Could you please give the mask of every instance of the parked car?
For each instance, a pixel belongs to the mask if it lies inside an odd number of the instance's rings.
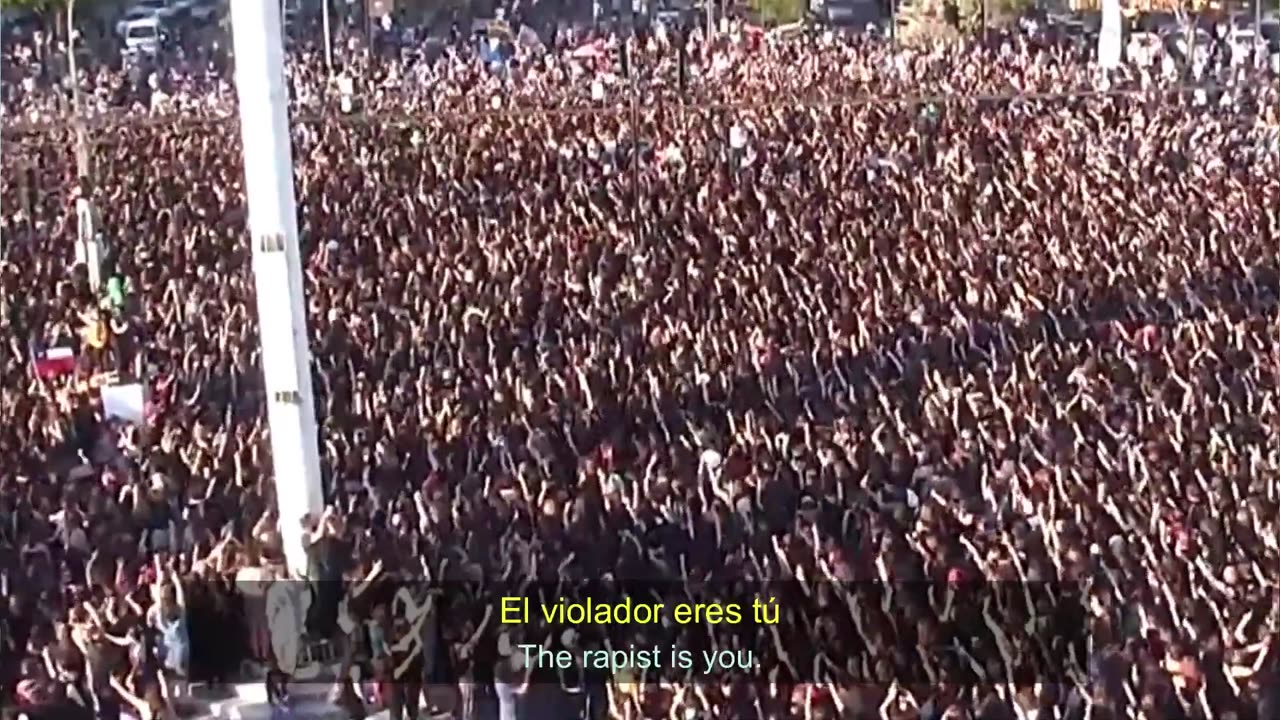
[[[157,17],[146,17],[132,21],[125,29],[123,36],[126,54],[137,55],[156,55],[161,48],[164,38],[164,30],[162,22]]]
[[[828,24],[837,27],[864,27],[870,25],[876,25],[885,20],[884,14],[880,4],[871,0],[827,0],[818,16]]]
[[[152,8],[135,6],[127,10],[117,21],[115,25],[115,33],[123,39],[128,29],[134,22],[145,19],[157,17]]]
[[[688,11],[669,7],[665,7],[660,9],[655,13],[654,20],[658,23],[670,28],[678,27],[683,24],[685,15]]]

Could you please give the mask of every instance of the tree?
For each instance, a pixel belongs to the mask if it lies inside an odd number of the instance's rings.
[[[69,0],[0,0],[0,8],[8,15],[13,12],[22,13],[28,13],[32,19],[37,20],[47,33],[57,36],[62,35],[66,30],[66,21],[65,14],[69,9]],[[90,4],[90,0],[82,0],[82,6]],[[100,4],[99,0],[93,0],[92,4]]]
[[[82,120],[82,102],[77,65],[77,34],[75,30],[78,0],[0,0],[0,9],[7,11],[24,11],[32,13],[41,19],[51,37],[62,35],[67,41],[66,57],[73,103],[73,114],[75,118],[75,151],[78,175],[82,180],[90,176],[91,158],[85,129]],[[84,10],[86,6],[100,5],[102,0],[86,0],[80,6],[80,11]]]
[[[896,26],[897,37],[901,42],[911,45],[927,45],[945,41],[959,40],[960,35],[957,25],[948,21],[946,7],[941,0],[908,0],[897,5]]]
[[[77,24],[84,18],[113,19],[124,9],[125,0],[0,0],[0,9],[4,9],[7,17],[12,12],[24,13],[36,20],[48,31],[61,36],[66,30],[66,14],[73,4]]]
[[[46,22],[54,19],[58,19],[67,6],[67,0],[0,0],[0,8],[7,12],[14,11],[27,12],[39,17]]]
[[[752,0],[751,6],[761,21],[767,23],[786,24],[798,21],[803,18],[808,10],[808,0]]]
[[[984,20],[983,4],[986,3],[985,22],[987,28],[1002,28],[1012,24],[1033,5],[1033,0],[908,0],[898,7],[898,37],[905,42],[929,43],[944,40],[958,40],[964,35],[982,32]]]

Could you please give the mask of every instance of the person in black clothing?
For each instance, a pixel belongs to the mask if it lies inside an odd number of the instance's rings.
[[[529,671],[528,685],[525,693],[518,695],[516,704],[517,716],[523,720],[552,720],[565,717],[578,717],[579,707],[575,707],[573,691],[580,689],[582,672],[580,668],[564,671],[550,664],[535,664]],[[551,641],[547,648],[552,654],[575,647],[577,642],[577,630],[560,627],[550,628]],[[580,654],[574,651],[575,656]]]
[[[427,691],[428,702],[438,701],[440,697],[439,693],[453,684],[456,680],[451,652],[451,639],[446,632],[450,625],[449,603],[443,602],[438,589],[433,588],[428,590],[424,600],[426,607],[419,610],[423,615],[418,633],[422,657],[422,682]]]
[[[608,685],[610,681],[610,675],[608,671],[597,668],[588,668],[583,671],[582,677],[585,707],[581,716],[586,720],[603,720],[607,717],[609,709]]]
[[[390,667],[391,676],[389,705],[391,720],[416,720],[420,704],[424,662],[420,638],[421,624],[430,613],[419,615],[416,623],[405,617],[396,617],[393,621]]]
[[[311,583],[313,599],[306,622],[307,633],[317,639],[330,639],[336,636],[339,609],[345,591],[344,584],[347,555],[347,548],[341,539],[344,530],[339,515],[331,506],[309,530],[308,552],[310,564],[307,577]]]
[[[217,620],[213,595],[214,589],[204,582],[191,582],[186,589],[187,611],[189,615],[189,630],[191,645],[191,660],[190,671],[192,680],[198,682],[210,681],[217,672],[217,659],[219,638],[230,637],[214,624]]]
[[[498,651],[498,633],[488,630],[493,618],[492,604],[485,604],[482,610],[485,615],[473,626],[469,623],[467,629],[472,632],[469,642],[464,645],[460,651],[461,673],[471,681],[466,689],[464,717],[474,720],[496,720],[501,716],[496,686],[496,670],[498,663],[506,661]]]
[[[287,707],[290,701],[288,683],[289,679],[288,674],[280,670],[273,661],[272,665],[268,671],[266,678],[266,687],[268,703],[277,708]]]
[[[15,594],[9,594],[6,588],[7,602],[0,609],[0,692],[5,697],[9,696],[21,676],[19,672],[22,651],[26,646],[31,633],[29,615],[25,610],[22,598]]]
[[[197,578],[190,585],[189,606],[192,649],[192,678],[216,685],[224,685],[234,679],[243,660],[247,657],[247,624],[243,617],[243,602],[229,581],[208,567],[205,575]]]
[[[574,630],[568,630],[563,635],[559,644],[565,650],[569,651],[575,659],[568,668],[557,668],[557,686],[561,690],[560,705],[562,717],[580,718],[585,716],[589,700],[586,690],[586,671],[576,660],[583,655],[579,650],[578,633]]]

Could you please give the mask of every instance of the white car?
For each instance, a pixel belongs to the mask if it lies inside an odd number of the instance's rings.
[[[116,34],[123,38],[126,33],[128,28],[136,21],[157,17],[155,13],[150,7],[132,7],[116,22],[115,29]]]
[[[155,55],[159,52],[163,38],[163,25],[157,17],[136,19],[126,27],[123,35],[126,53],[131,54]]]

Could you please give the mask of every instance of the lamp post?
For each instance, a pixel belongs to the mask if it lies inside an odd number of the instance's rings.
[[[1254,62],[1255,68],[1260,65],[1264,65],[1267,59],[1267,40],[1262,32],[1263,0],[1254,0],[1254,28],[1253,46]]]
[[[3,260],[5,255],[5,238],[3,234],[0,234],[0,260]],[[0,14],[0,37],[3,37],[3,14]],[[0,142],[0,163],[3,159],[3,146]],[[25,176],[25,170],[24,172],[24,178]],[[26,194],[24,189],[24,195]]]
[[[322,17],[324,37],[324,46],[326,65],[327,71],[332,72],[333,64],[332,38],[331,23],[331,5],[330,0],[321,0],[323,13]]]
[[[86,265],[90,287],[96,293],[101,285],[101,266],[102,248],[99,239],[97,213],[93,203],[93,188],[90,149],[83,111],[83,100],[79,84],[78,65],[76,50],[75,13],[76,0],[68,0],[66,18],[68,68],[72,100],[74,143],[79,195],[76,200],[77,232],[76,259]]]
[[[632,132],[630,155],[633,191],[632,202],[632,215],[633,237],[636,241],[637,251],[641,246],[639,240],[641,236],[640,191],[640,168],[639,164],[640,140],[639,88],[637,82],[638,68],[634,66],[634,59],[631,55],[632,41],[635,36],[635,0],[628,0],[627,5],[628,18],[622,42],[622,51],[627,60],[626,64],[630,90],[630,112]]]
[[[68,67],[70,78],[73,109],[73,120],[75,135],[75,150],[78,176],[83,180],[89,178],[89,159],[87,133],[84,126],[82,110],[82,98],[78,79],[78,64],[76,52],[75,16],[76,0],[68,0],[66,15],[66,23],[68,55]]]

